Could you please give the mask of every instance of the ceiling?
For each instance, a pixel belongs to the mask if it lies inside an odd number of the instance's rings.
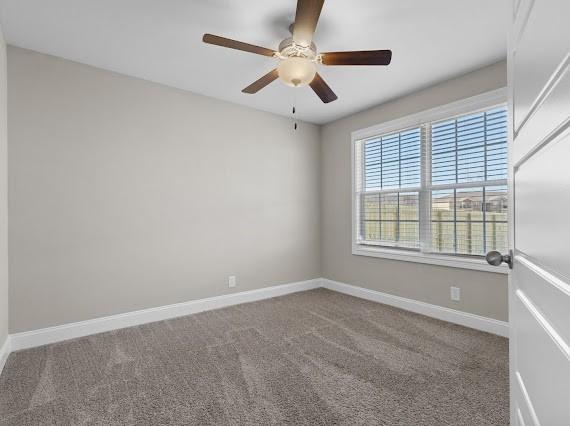
[[[240,90],[276,66],[275,59],[203,44],[200,37],[207,32],[275,49],[281,40],[289,36],[288,26],[294,19],[297,0],[0,0],[0,18],[6,41],[10,44],[57,56],[282,115],[290,115],[293,103],[297,108],[297,117],[313,123],[323,124],[430,85],[504,59],[506,52],[506,1],[486,0],[326,0],[315,38],[319,51],[393,49],[392,65],[386,67],[321,67],[320,73],[338,96],[338,100],[325,106],[308,87],[293,89],[277,81],[255,95],[242,94]]]

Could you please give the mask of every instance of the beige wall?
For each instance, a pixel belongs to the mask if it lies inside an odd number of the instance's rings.
[[[178,302],[309,279],[319,276],[503,320],[507,319],[507,279],[501,275],[351,255],[351,219],[350,132],[506,85],[505,63],[497,64],[321,127],[304,124],[295,133],[289,119],[10,46],[8,50],[9,103],[10,275],[10,329],[13,333]],[[462,287],[462,302],[449,301],[449,285]],[[238,285],[234,290],[227,287],[227,275],[237,275]],[[7,290],[7,281],[0,279],[0,291]],[[0,333],[7,332],[0,316]],[[0,308],[7,312],[7,296]],[[0,224],[5,229],[5,214]]]
[[[504,275],[352,255],[351,250],[351,132],[461,99],[506,86],[506,62],[501,62],[488,67],[342,119],[326,125],[321,130],[321,212],[321,256],[323,277],[384,292],[502,320],[507,320],[507,277]],[[451,285],[461,287],[461,302],[451,302],[449,294]]]
[[[8,164],[7,151],[7,81],[6,46],[3,37],[1,27],[0,30],[0,348],[2,347],[8,334],[8,220],[8,209],[7,204],[8,200],[7,171]]]
[[[319,127],[302,123],[296,133],[289,119],[13,47],[8,48],[9,103],[10,269],[10,331],[19,332],[129,311],[320,277],[319,197]],[[228,290],[227,275],[237,275],[238,287]]]

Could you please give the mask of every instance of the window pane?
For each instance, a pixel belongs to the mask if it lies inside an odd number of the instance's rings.
[[[417,128],[392,134],[369,140],[364,143],[364,185],[365,191],[416,187],[420,186],[421,174],[421,128]]]
[[[384,194],[380,196],[380,200],[381,220],[391,220],[396,221],[398,218],[398,193],[394,194]]]
[[[507,141],[508,136],[507,119],[507,111],[505,107],[501,107],[490,110],[485,113],[486,123],[486,149],[487,153],[486,160],[486,180],[490,180],[507,179],[508,175]]]
[[[455,217],[454,208],[455,203],[454,196],[454,190],[444,190],[440,191],[432,191],[432,220],[439,221],[453,221]]]
[[[432,223],[431,227],[432,239],[432,252],[455,253],[465,255],[484,255],[487,251],[495,249],[500,251],[505,249],[507,245],[507,209],[508,195],[506,186],[485,187],[439,191],[432,191]]]
[[[507,179],[507,112],[505,106],[487,111],[471,114],[461,117],[432,124],[431,129],[432,173],[432,185],[474,182],[482,182],[488,180]]]
[[[419,248],[419,192],[407,192],[405,193],[371,194],[362,194],[361,198],[360,235],[362,242],[377,245],[384,245],[392,247]]]
[[[508,218],[507,214],[508,206],[508,194],[506,186],[497,186],[495,187],[487,187],[485,193],[486,229],[486,251],[496,250],[504,253],[508,251]]]
[[[381,166],[382,184],[382,188],[388,189],[393,188],[400,188],[400,179],[399,170],[400,166],[399,159],[399,134],[383,137],[382,140],[382,161]]]
[[[468,221],[466,222],[458,222],[456,226],[457,234],[457,253],[469,255],[480,255],[484,254],[484,247],[483,240],[484,242],[483,222],[474,222]]]
[[[365,194],[363,198],[362,209],[362,216],[364,220],[379,220],[379,195],[375,194],[376,195],[369,195]]]
[[[419,193],[399,193],[399,219],[402,221],[411,221],[409,220],[418,221],[419,219]]]
[[[380,229],[378,220],[380,216],[379,197],[378,193],[370,195],[366,194],[362,196],[361,213],[361,238],[365,240],[376,241],[380,241]]]
[[[474,188],[472,189],[458,189],[456,192],[456,217],[458,221],[483,221],[483,188]]]
[[[399,237],[400,245],[406,247],[415,248],[419,247],[419,222],[401,222],[400,225]]]
[[[363,223],[363,239],[367,241],[377,242],[380,241],[381,236],[380,235],[380,223],[377,221],[367,221]]]
[[[496,187],[487,187],[485,194],[485,201],[486,221],[507,221],[508,199],[507,186],[498,186]]]
[[[397,243],[398,227],[398,221],[382,221],[381,223],[382,241],[389,243]]]
[[[443,253],[455,253],[455,226],[454,222],[443,222],[432,222],[432,245],[433,251]]]
[[[432,160],[432,184],[443,184],[456,183],[457,162],[456,155],[457,144],[456,129],[456,120],[450,120],[432,125],[431,138]]]
[[[458,176],[457,180],[460,182],[468,182],[483,181],[485,174],[484,146],[480,146],[476,147],[471,147],[458,151],[457,156],[457,170]]]
[[[486,225],[486,252],[494,250],[498,251],[504,254],[508,252],[508,224],[505,222],[487,222]]]

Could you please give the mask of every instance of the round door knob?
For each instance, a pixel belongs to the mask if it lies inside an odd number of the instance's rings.
[[[512,251],[510,254],[506,255],[502,255],[500,252],[496,251],[489,251],[486,256],[486,260],[490,265],[495,266],[500,266],[503,262],[508,264],[511,269],[512,269]]]
[[[498,266],[502,264],[503,260],[503,256],[500,252],[496,251],[491,251],[487,253],[486,258],[487,262],[491,265],[494,266]]]

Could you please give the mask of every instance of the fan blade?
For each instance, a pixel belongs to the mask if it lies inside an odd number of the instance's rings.
[[[374,50],[372,51],[359,51],[337,52],[329,52],[321,54],[323,65],[387,65],[391,63],[392,51],[390,50]]]
[[[204,34],[203,38],[203,42],[223,47],[244,51],[270,57],[274,56],[275,52],[273,50],[258,46],[234,40],[210,34]]]
[[[310,86],[313,90],[319,97],[324,103],[329,103],[338,99],[337,95],[331,89],[318,73],[317,73],[314,78],[310,84]]]
[[[297,4],[296,15],[293,31],[293,37],[294,41],[300,44],[308,46],[311,44],[317,25],[324,2],[324,0],[298,0]]]
[[[265,87],[278,78],[278,73],[277,69],[274,69],[241,91],[244,93],[250,94],[254,94]]]

